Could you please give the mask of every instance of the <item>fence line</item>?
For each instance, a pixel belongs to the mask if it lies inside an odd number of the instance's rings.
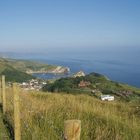
[[[13,98],[12,100],[9,96],[8,98],[11,100],[6,101],[6,91],[5,80],[5,76],[3,75],[0,81],[0,103],[2,103],[3,113],[5,115],[9,108],[5,105],[11,102],[13,103],[13,111],[11,115],[13,116],[13,122],[14,140],[21,140],[23,134],[20,132],[22,132],[21,127],[22,123],[21,122],[22,120],[20,115],[21,111],[20,100],[22,103],[22,100],[20,98],[20,94],[19,89],[16,83],[13,83],[12,86],[12,90]],[[60,135],[63,140],[80,140],[81,126],[81,121],[79,120],[68,120],[64,121],[64,133],[63,131]],[[50,128],[51,127],[53,126],[54,131],[58,131],[59,133],[59,129],[57,130],[58,129],[54,126],[52,121],[48,120],[48,124]],[[23,125],[29,125],[24,123],[26,123],[23,119]],[[31,132],[32,137],[34,137],[34,134],[33,136],[31,131],[30,134]],[[27,129],[26,127],[25,129]],[[11,118],[12,120],[12,117]],[[30,130],[30,127],[29,128]]]
[[[80,140],[81,126],[81,121],[79,120],[68,120],[66,121],[65,122],[65,129],[64,136],[65,140]]]
[[[18,92],[17,85],[15,82],[13,85],[14,100],[14,125],[15,127],[14,128],[15,140],[21,140],[21,132],[20,123],[21,125],[20,120],[20,115],[19,100],[19,96]]]
[[[5,77],[6,76],[2,75],[2,102],[3,112],[5,115],[6,111],[6,95],[5,88],[6,90],[5,85]]]
[[[0,79],[0,104],[2,104],[2,85],[1,76]]]

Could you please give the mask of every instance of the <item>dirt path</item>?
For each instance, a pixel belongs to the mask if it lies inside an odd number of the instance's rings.
[[[9,138],[7,130],[4,124],[2,118],[2,114],[0,110],[0,140],[10,140],[10,138]]]

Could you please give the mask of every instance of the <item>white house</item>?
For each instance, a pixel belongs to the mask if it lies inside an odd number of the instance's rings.
[[[101,95],[101,100],[104,101],[113,101],[114,100],[114,96],[108,95]]]

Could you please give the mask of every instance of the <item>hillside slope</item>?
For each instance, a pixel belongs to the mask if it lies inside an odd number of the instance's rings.
[[[140,102],[135,103],[131,103],[120,101],[107,102],[99,100],[94,97],[89,96],[84,94],[78,95],[54,93],[46,93],[35,91],[24,91],[26,90],[20,92],[20,112],[22,113],[22,117],[21,121],[22,125],[22,139],[25,140],[37,139],[38,140],[62,140],[64,131],[64,121],[66,120],[77,119],[81,120],[82,125],[81,140],[140,140],[140,107]],[[12,109],[12,105],[10,101],[7,108],[11,109],[11,111],[7,112],[8,117],[12,124],[13,119],[11,118]],[[9,92],[8,96],[12,96],[12,92]],[[11,97],[7,98],[11,100]]]
[[[140,89],[124,84],[123,84],[109,80],[108,78],[103,75],[96,73],[92,73],[85,76],[77,77],[60,78],[62,79],[57,80],[53,83],[51,83],[47,85],[43,88],[43,91],[58,92],[72,93],[77,94],[82,93],[92,95],[98,97],[100,97],[101,94],[108,94],[115,95],[117,99],[118,98],[128,100],[128,101],[134,99],[140,99]]]
[[[7,58],[9,59],[0,58],[0,61],[2,61],[16,69],[17,69],[28,74],[39,73],[47,73],[62,74],[67,73],[71,70],[67,67],[52,65],[40,62],[27,60],[23,60],[11,59]]]
[[[13,81],[20,82],[28,80],[34,78],[32,75],[32,74],[37,73],[46,73],[61,74],[68,73],[70,69],[67,67],[51,65],[39,62],[27,60],[23,60],[11,59],[0,58],[0,75],[4,74],[5,75],[7,76],[7,81]]]
[[[46,71],[55,69],[57,66],[46,64],[41,63],[39,62],[27,60],[21,60],[11,59],[7,59],[7,62],[8,64],[13,66],[14,68],[24,72],[31,71]]]
[[[13,67],[12,64],[9,64],[8,60],[1,58],[0,59],[0,75],[5,75],[6,77],[6,81],[21,82],[29,80],[35,77],[31,76],[33,75],[26,74],[26,73],[19,70]]]

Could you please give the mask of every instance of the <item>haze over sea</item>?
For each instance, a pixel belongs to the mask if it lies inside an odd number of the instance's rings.
[[[36,0],[25,0],[21,1],[17,0],[12,1],[10,0],[0,1],[0,52],[21,52],[25,55],[20,54],[15,56],[21,58],[39,60],[42,62],[70,67],[72,73],[82,70],[87,73],[96,72],[106,75],[111,79],[117,81],[140,87],[140,47],[140,0],[68,0]],[[46,78],[55,77],[51,75],[46,75],[37,75]]]
[[[140,87],[140,50],[138,46],[134,51],[132,47],[121,48],[123,49],[121,50],[114,49],[98,50],[94,50],[92,47],[90,50],[89,46],[87,49],[79,50],[75,49],[61,50],[54,51],[52,50],[45,54],[36,54],[32,55],[28,54],[25,58],[25,55],[15,55],[16,58],[28,59],[40,61],[45,63],[58,65],[65,66],[69,67],[71,70],[71,74],[75,73],[81,70],[85,72],[87,74],[93,72],[95,72],[100,73],[105,75],[111,79],[116,81],[129,84],[138,87]],[[54,78],[63,76],[56,76],[49,74],[37,74],[37,76],[46,79]]]

